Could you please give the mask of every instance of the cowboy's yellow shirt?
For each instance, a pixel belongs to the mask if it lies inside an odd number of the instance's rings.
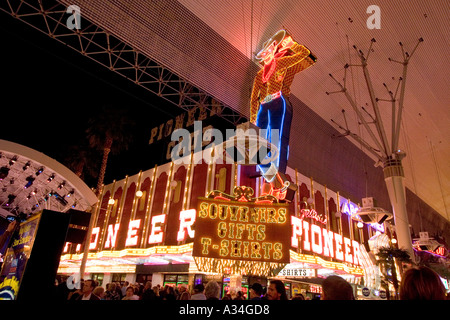
[[[259,71],[255,77],[251,96],[250,115],[250,120],[254,125],[256,122],[256,118],[260,103],[267,95],[276,93],[281,90],[284,97],[288,97],[290,93],[290,88],[295,74],[311,66],[315,63],[309,56],[310,52],[307,48],[295,42],[290,49],[295,53],[290,56],[286,56],[278,59],[271,63],[276,63],[275,69],[266,82],[263,81],[263,77],[264,67]]]

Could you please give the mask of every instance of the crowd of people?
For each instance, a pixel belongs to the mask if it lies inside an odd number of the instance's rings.
[[[196,284],[190,292],[185,284],[175,287],[167,285],[162,288],[160,285],[153,286],[149,280],[144,285],[136,283],[132,285],[126,281],[122,284],[118,283],[110,283],[106,285],[106,289],[98,285],[97,281],[89,279],[81,282],[80,288],[69,290],[66,283],[62,281],[57,287],[57,297],[62,300],[177,300],[246,300],[247,298],[242,291],[231,291],[220,298],[221,286],[215,281],[209,281],[206,285]],[[400,288],[399,300],[446,300],[446,290],[437,273],[426,267],[417,267],[409,269],[404,273]],[[346,280],[341,277],[332,275],[323,280],[320,300],[355,300],[353,288]],[[279,280],[271,280],[265,291],[260,283],[253,283],[249,288],[249,300],[288,300],[284,283]],[[296,293],[290,300],[307,300],[302,294]]]

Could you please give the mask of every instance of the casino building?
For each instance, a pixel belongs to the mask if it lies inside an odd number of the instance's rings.
[[[145,163],[149,145],[161,142],[179,128],[195,126],[195,120],[202,121],[206,130],[208,116],[224,120],[215,129],[235,128],[249,120],[263,129],[280,130],[278,149],[284,156],[275,166],[296,189],[291,202],[280,201],[266,193],[273,162],[261,173],[255,165],[210,161],[196,161],[198,153],[190,153],[184,162],[169,158],[177,140],[157,150],[166,162],[105,185],[100,192],[96,206],[90,190],[63,168],[33,152],[30,157],[15,148],[11,151],[2,146],[2,209],[7,214],[18,210],[12,201],[27,203],[27,213],[54,202],[60,211],[75,208],[92,212],[93,219],[86,244],[66,243],[60,261],[58,274],[69,275],[78,273],[88,253],[84,275],[103,284],[125,281],[177,286],[184,283],[190,287],[213,279],[222,285],[222,293],[231,290],[246,290],[257,281],[265,287],[270,279],[283,279],[289,296],[302,293],[311,299],[320,294],[323,278],[337,273],[353,285],[356,297],[382,298],[380,271],[374,260],[377,249],[398,242],[412,255],[427,251],[445,262],[447,270],[449,253],[442,239],[450,239],[449,219],[445,202],[448,196],[429,173],[435,168],[437,178],[448,179],[448,170],[440,174],[434,151],[438,160],[447,161],[446,122],[445,69],[438,63],[447,60],[443,28],[447,18],[440,2],[401,5],[393,1],[382,3],[383,28],[379,26],[376,10],[371,14],[366,1],[356,0],[342,6],[330,1],[317,1],[306,6],[294,1],[205,1],[174,0],[152,1],[24,0],[19,2],[7,1],[0,9],[104,67],[152,94],[155,106],[160,98],[180,108],[184,113],[147,131],[149,144],[143,146],[141,159]],[[16,198],[14,183],[41,188]],[[362,214],[367,206],[386,209],[375,213],[377,220]],[[407,64],[414,66],[409,70],[405,109],[403,103]],[[25,172],[35,163],[55,171],[37,167],[32,176]],[[424,230],[440,237],[441,242],[430,239]],[[31,161],[16,165],[18,155]],[[424,157],[429,144],[433,157]],[[395,229],[392,217],[391,210],[397,215]],[[58,191],[46,190],[50,182]],[[369,78],[368,65],[375,70]]]
[[[90,243],[85,276],[98,280],[103,285],[113,281],[125,281],[143,283],[151,279],[153,285],[179,285],[183,283],[190,286],[213,279],[222,285],[223,290],[240,288],[245,293],[249,285],[258,281],[265,287],[269,279],[275,278],[283,280],[290,295],[301,293],[312,298],[321,292],[321,281],[330,274],[338,274],[350,282],[359,295],[363,284],[379,290],[379,275],[373,259],[369,254],[368,240],[379,235],[391,236],[389,223],[359,225],[352,217],[359,205],[339,195],[339,190],[331,190],[291,168],[287,170],[287,178],[299,187],[293,202],[281,206],[283,214],[273,216],[273,222],[284,222],[284,232],[273,235],[261,232],[262,225],[255,225],[253,232],[241,228],[242,237],[239,237],[240,203],[247,207],[249,198],[231,202],[236,205],[236,223],[229,223],[222,233],[222,240],[233,242],[227,238],[234,232],[232,239],[241,239],[239,250],[233,251],[225,248],[227,255],[218,258],[244,259],[247,254],[251,265],[258,265],[258,257],[284,255],[278,269],[269,277],[263,263],[258,267],[245,269],[245,263],[236,268],[237,260],[231,260],[218,269],[200,259],[216,258],[213,248],[214,244],[205,247],[201,242],[208,230],[200,225],[201,218],[215,213],[218,222],[222,219],[220,210],[211,211],[205,202],[223,204],[225,195],[238,197],[232,192],[236,186],[245,186],[254,189],[253,199],[257,199],[261,191],[262,177],[254,178],[256,171],[255,166],[209,163],[189,164],[176,164],[172,162],[111,183],[105,186],[100,196]],[[70,275],[79,272],[83,249],[82,245],[67,243],[58,270],[60,274]],[[270,222],[270,208],[282,205],[260,201],[259,206],[268,206],[266,216],[248,214],[246,222]],[[256,241],[258,237],[265,239],[260,248],[250,248],[250,238]],[[209,252],[204,256],[195,253],[195,241],[199,242],[198,247]],[[277,243],[285,249],[275,250]],[[198,263],[202,263],[202,272],[198,268]],[[220,231],[220,225],[211,232]]]

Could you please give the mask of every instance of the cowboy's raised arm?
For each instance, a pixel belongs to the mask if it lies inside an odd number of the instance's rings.
[[[308,57],[311,53],[309,49],[304,46],[294,42],[289,48],[295,53],[293,55],[281,58],[279,61],[280,67],[287,68],[293,68],[295,73],[299,72],[307,68],[315,63],[312,59]]]

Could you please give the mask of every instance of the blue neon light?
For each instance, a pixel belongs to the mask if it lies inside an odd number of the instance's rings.
[[[280,94],[280,96],[283,102],[282,109],[283,107],[282,117],[281,121],[278,136],[278,150],[279,154],[276,161],[276,167],[277,171],[279,169],[280,161],[281,147],[283,132],[286,110],[286,102],[282,94]],[[272,132],[271,134],[272,127],[270,120],[271,122],[270,110],[267,110],[268,114],[268,121],[266,135],[266,139],[271,143],[272,143],[272,139],[269,140],[269,136],[272,137]],[[262,111],[261,107],[258,113],[257,118],[258,120]],[[260,165],[257,165],[258,169],[264,173],[266,173],[262,169]],[[289,155],[289,146],[287,147],[288,151],[286,160],[288,159]],[[271,156],[271,150],[267,155]],[[269,181],[270,183],[273,179]],[[257,119],[257,123],[258,125],[258,121]]]

